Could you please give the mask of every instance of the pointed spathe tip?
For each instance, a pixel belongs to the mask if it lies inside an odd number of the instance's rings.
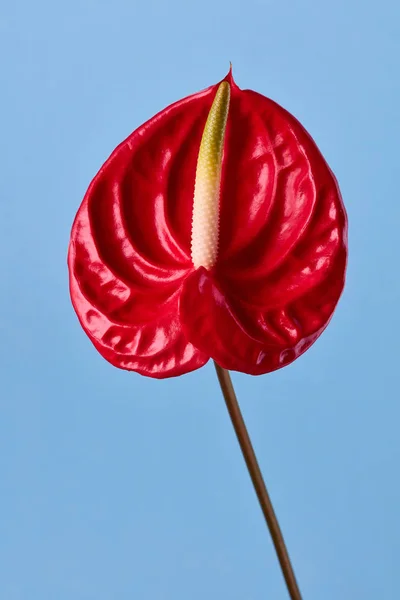
[[[230,60],[230,66],[228,74],[226,76],[223,81],[227,81],[232,87],[237,87],[237,86],[234,80],[232,71],[233,71],[232,63]]]

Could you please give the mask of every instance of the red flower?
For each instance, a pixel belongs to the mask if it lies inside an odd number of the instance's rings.
[[[347,250],[347,218],[336,181],[312,139],[297,120],[277,104],[256,92],[239,90],[230,72],[223,82],[169,106],[131,134],[110,156],[90,185],[73,224],[68,260],[72,301],[82,326],[99,352],[115,366],[159,378],[179,375],[201,367],[211,358],[224,368],[259,375],[286,366],[305,351],[318,337],[329,322],[344,285]]]

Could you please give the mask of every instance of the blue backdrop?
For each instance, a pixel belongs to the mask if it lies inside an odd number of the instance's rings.
[[[16,0],[2,3],[0,13],[1,86],[0,353],[0,596],[6,600],[218,600],[285,600],[288,595],[211,366],[181,378],[159,382],[114,369],[97,354],[77,323],[68,295],[66,255],[71,223],[88,183],[115,146],[136,127],[170,103],[222,79],[232,61],[237,84],[273,98],[299,118],[317,142],[339,180],[350,221],[350,257],[347,287],[330,327],[306,355],[282,371],[258,378],[234,374],[235,385],[287,542],[305,600],[399,600],[396,586],[400,556],[399,409],[399,191],[399,92],[400,8],[394,0],[371,2],[357,0],[272,2],[268,0],[183,2],[76,0],[67,2]]]

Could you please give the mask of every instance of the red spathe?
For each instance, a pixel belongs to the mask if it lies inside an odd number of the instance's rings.
[[[211,271],[193,266],[190,251],[192,215],[196,165],[203,130],[218,84],[171,105],[135,131],[114,151],[91,183],[74,221],[68,257],[71,298],[82,326],[100,353],[115,366],[159,378],[181,375],[202,366],[211,358],[223,367],[255,375],[266,373],[287,365],[305,351],[318,337],[329,322],[344,286],[347,252],[347,219],[336,180],[310,136],[296,119],[274,102],[255,92],[237,88],[230,73],[225,79],[231,83],[231,97],[225,136],[221,186],[219,247],[217,263]]]

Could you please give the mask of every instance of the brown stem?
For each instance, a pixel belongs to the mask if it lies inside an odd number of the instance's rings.
[[[214,363],[221,388],[233,426],[247,466],[254,487],[271,536],[291,600],[302,600],[293,569],[280,527],[261,473],[253,447],[243,419],[237,399],[230,376],[229,371]]]

